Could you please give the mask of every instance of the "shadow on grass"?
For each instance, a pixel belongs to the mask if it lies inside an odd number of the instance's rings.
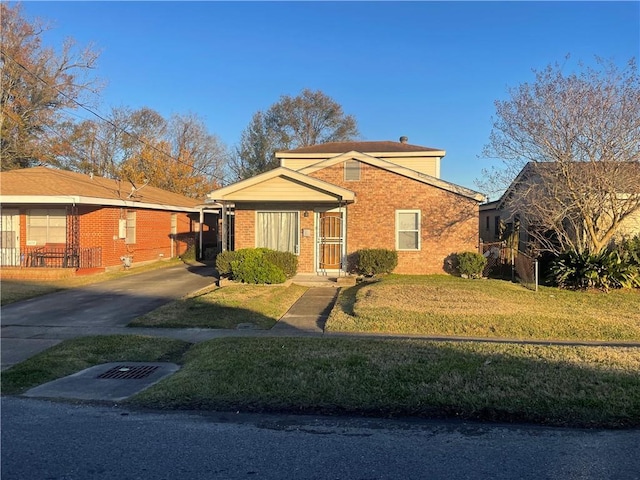
[[[137,318],[126,326],[131,327],[181,328],[242,329],[251,329],[268,330],[274,326],[277,320],[252,310],[244,308],[220,306],[202,302],[193,299],[186,308],[178,304],[171,304],[156,310],[149,314]]]
[[[640,425],[640,352],[636,349],[448,343],[416,340],[313,339],[303,338],[229,338],[212,340],[195,346],[186,354],[184,368],[167,380],[133,398],[131,404],[155,408],[221,410],[323,414],[352,414],[388,417],[460,418],[506,422],[528,422],[559,426],[620,428]]]

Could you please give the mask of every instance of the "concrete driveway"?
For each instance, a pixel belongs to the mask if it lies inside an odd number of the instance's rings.
[[[3,370],[32,356],[68,338],[99,333],[124,327],[133,319],[178,298],[211,285],[216,281],[215,268],[203,265],[178,265],[55,293],[4,306],[1,310],[1,361]]]

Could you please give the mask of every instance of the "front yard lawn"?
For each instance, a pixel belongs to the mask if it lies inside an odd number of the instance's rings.
[[[132,321],[128,326],[135,327],[211,328],[234,329],[240,324],[250,324],[259,329],[270,329],[309,288],[293,284],[287,286],[234,285],[202,291],[192,296],[170,303]]]
[[[367,282],[342,290],[326,326],[327,331],[407,334],[522,339],[545,339],[597,341],[640,341],[640,290],[615,290],[605,294],[598,291],[578,292],[542,287],[536,293],[516,284],[498,280],[472,280],[449,276],[401,276],[391,275],[377,282]]]

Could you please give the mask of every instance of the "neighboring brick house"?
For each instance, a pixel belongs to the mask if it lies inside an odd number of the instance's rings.
[[[14,276],[43,278],[121,267],[126,263],[138,264],[175,257],[185,253],[188,247],[198,242],[215,242],[216,216],[209,214],[205,222],[202,203],[197,200],[147,185],[133,185],[129,182],[43,167],[1,172],[0,263],[3,277]]]
[[[403,136],[400,142],[335,142],[275,153],[282,166],[275,169],[214,191],[207,197],[235,210],[235,249],[261,246],[293,252],[299,255],[299,273],[338,274],[347,271],[350,255],[363,248],[384,248],[398,251],[397,273],[410,274],[443,273],[446,259],[453,253],[478,250],[478,205],[484,199],[481,194],[440,179],[440,160],[446,153],[442,150],[410,145]]]

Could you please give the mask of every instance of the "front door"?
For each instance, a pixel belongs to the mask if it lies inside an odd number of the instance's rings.
[[[328,211],[326,212],[318,212],[318,236],[317,240],[318,254],[318,270],[323,272],[326,271],[337,271],[341,269],[344,252],[344,219],[342,211]]]
[[[5,266],[20,266],[20,222],[19,211],[11,209],[2,209],[0,220],[0,265]]]

